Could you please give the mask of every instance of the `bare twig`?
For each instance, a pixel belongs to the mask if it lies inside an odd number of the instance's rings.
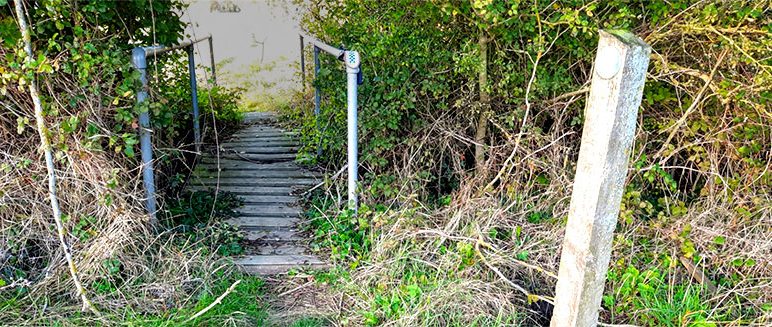
[[[536,78],[536,73],[541,59],[552,47],[557,40],[563,33],[561,30],[551,42],[549,46],[543,51],[539,50],[533,63],[533,67],[529,81],[527,85],[524,99],[526,108],[519,132],[518,132],[513,151],[511,153],[507,158],[495,178],[488,183],[484,189],[485,190],[491,189],[500,178],[506,173],[511,173],[511,168],[510,164],[517,152],[518,152],[531,109],[531,104],[529,99],[531,90]],[[540,37],[541,35],[541,28],[539,16],[537,14],[537,21],[539,23]]]
[[[200,311],[186,320],[185,323],[187,323],[196,319],[210,310],[217,305],[220,304],[223,299],[228,295],[233,292],[235,288],[242,280],[238,280],[232,284],[228,289],[210,304],[205,308]]]
[[[331,181],[335,179],[343,173],[347,169],[348,165],[344,165],[341,169],[330,177]],[[324,180],[323,182],[319,183],[313,187],[306,191],[302,193],[302,195],[306,195],[311,193],[311,192],[325,184]]]
[[[723,51],[715,65],[712,70],[708,79],[700,90],[695,97],[690,106],[678,121],[670,127],[671,131],[667,138],[660,149],[653,157],[658,159],[670,143],[672,139],[678,131],[680,126],[684,123],[690,114],[696,109],[699,104],[705,92],[710,85],[715,75],[725,56],[728,52],[728,49]]]
[[[61,212],[56,191],[56,178],[53,157],[42,108],[42,103],[38,91],[35,74],[30,74],[29,91],[33,102],[35,119],[42,149],[44,153],[48,175],[48,187],[53,216],[57,228],[57,232],[60,243],[68,264],[70,273],[78,294],[79,294],[83,303],[82,311],[90,310],[93,313],[98,315],[99,311],[95,308],[87,297],[86,292],[79,279],[76,267],[65,238],[65,232],[61,217]],[[27,65],[31,65],[34,57],[32,49],[30,29],[26,21],[22,1],[19,0],[15,2],[15,8],[20,31],[23,38],[26,55],[25,61]]]

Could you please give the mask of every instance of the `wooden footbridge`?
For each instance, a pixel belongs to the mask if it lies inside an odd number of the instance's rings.
[[[246,236],[246,255],[234,259],[236,263],[250,273],[265,274],[281,273],[296,267],[323,267],[324,263],[308,251],[307,242],[301,233],[303,211],[298,194],[316,183],[321,178],[319,174],[307,171],[294,163],[298,148],[296,135],[277,127],[273,115],[262,113],[247,113],[243,128],[224,143],[208,147],[202,141],[200,128],[194,44],[205,41],[209,42],[212,82],[217,85],[211,35],[203,38],[186,41],[174,46],[158,45],[134,48],[132,52],[132,63],[139,73],[143,87],[136,92],[138,105],[149,100],[147,72],[147,60],[177,49],[187,50],[192,100],[193,135],[196,151],[201,157],[188,186],[190,190],[214,190],[218,192],[231,192],[243,198],[244,204],[238,211],[238,217],[228,221],[243,230]],[[315,73],[319,73],[320,65],[319,55],[322,51],[333,56],[345,64],[347,80],[348,150],[348,207],[356,211],[357,205],[357,87],[362,81],[359,53],[333,47],[309,36],[300,34],[302,83],[305,88],[305,71],[304,48],[307,43],[313,45]],[[156,214],[157,210],[153,163],[152,129],[149,111],[142,111],[139,115],[143,183],[146,193],[146,203],[151,225],[157,224]],[[318,86],[315,93],[315,115],[319,114],[321,93]]]
[[[244,127],[223,143],[207,148],[202,155],[200,164],[195,169],[190,184],[191,190],[214,190],[234,193],[243,199],[243,206],[237,209],[238,216],[228,221],[242,230],[245,236],[245,255],[235,258],[235,262],[250,273],[265,274],[281,273],[296,267],[320,268],[325,264],[316,256],[309,253],[306,239],[302,234],[303,214],[299,194],[319,182],[320,174],[302,168],[294,162],[298,147],[296,135],[275,126],[275,119],[271,113],[248,113],[245,118]]]

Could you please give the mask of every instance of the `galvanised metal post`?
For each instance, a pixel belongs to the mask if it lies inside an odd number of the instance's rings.
[[[217,84],[216,73],[215,64],[215,60],[213,50],[213,39],[211,35],[208,38],[208,42],[209,46],[210,54],[211,67],[213,84],[216,86]]]
[[[304,95],[306,90],[305,79],[305,69],[304,48],[304,39],[302,35],[299,35],[300,54],[301,74],[302,91],[303,91]]]
[[[197,85],[195,68],[194,51],[193,45],[191,45],[187,48],[186,48],[188,55],[189,72],[191,89],[192,101],[193,128],[194,134],[195,149],[197,153],[200,153],[201,138],[199,116],[199,109],[197,93]]]
[[[321,131],[319,119],[320,115],[320,108],[321,92],[318,85],[315,86],[314,107],[314,115],[317,132],[320,133],[320,137],[317,148],[317,156],[320,156],[322,152],[321,143]],[[319,55],[320,49],[316,46],[314,46],[314,77],[315,79],[319,77],[320,68],[320,64]]]
[[[356,214],[358,206],[357,193],[358,169],[358,150],[357,121],[357,100],[358,74],[360,70],[360,57],[358,51],[346,51],[344,54],[344,61],[346,66],[347,78],[347,117],[348,145],[348,204],[350,209]]]
[[[157,207],[155,193],[153,162],[153,153],[151,140],[150,117],[149,109],[140,112],[139,116],[140,140],[143,182],[146,194],[146,204],[147,210],[150,216],[150,225],[154,227],[157,223],[156,213]],[[132,55],[132,61],[135,68],[139,71],[142,87],[137,93],[137,104],[139,105],[146,101],[148,96],[147,89],[148,80],[147,79],[147,70],[146,53],[145,49],[141,47],[133,48]]]
[[[353,209],[356,215],[358,202],[357,197],[358,169],[357,104],[357,96],[358,80],[360,69],[360,57],[358,52],[354,51],[346,51],[336,48],[321,41],[311,36],[300,34],[301,39],[305,37],[311,43],[315,45],[315,53],[318,53],[317,49],[328,53],[340,60],[344,61],[346,67],[347,77],[347,138],[348,144],[347,148],[348,164],[348,204],[350,209]],[[301,68],[305,69],[303,64]]]

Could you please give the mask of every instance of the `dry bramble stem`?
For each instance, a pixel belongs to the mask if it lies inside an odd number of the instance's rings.
[[[67,261],[71,275],[77,291],[81,298],[83,303],[82,311],[89,310],[95,314],[100,314],[97,310],[91,303],[78,277],[77,269],[65,239],[65,233],[63,224],[61,218],[61,213],[56,192],[56,179],[54,163],[49,139],[46,133],[46,128],[42,110],[42,104],[38,93],[35,75],[31,73],[29,87],[30,95],[34,105],[34,110],[37,127],[41,143],[41,147],[44,151],[48,175],[49,196],[57,229],[57,234]],[[26,64],[31,65],[33,56],[29,27],[25,19],[25,15],[22,6],[22,0],[15,1],[15,8],[18,22],[24,43],[25,51],[27,56],[25,59]]]

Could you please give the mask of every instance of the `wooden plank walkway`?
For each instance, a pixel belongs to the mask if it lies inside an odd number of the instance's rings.
[[[245,127],[220,144],[219,161],[213,148],[202,155],[201,161],[195,170],[189,186],[191,190],[215,189],[234,193],[243,199],[244,205],[238,209],[239,215],[228,221],[245,232],[245,254],[233,260],[246,271],[255,274],[277,274],[299,267],[322,268],[326,264],[308,250],[306,238],[300,233],[303,209],[299,205],[299,198],[297,194],[317,183],[321,175],[306,170],[294,163],[298,147],[295,134],[273,126],[274,116],[269,113],[248,113],[245,118]]]

